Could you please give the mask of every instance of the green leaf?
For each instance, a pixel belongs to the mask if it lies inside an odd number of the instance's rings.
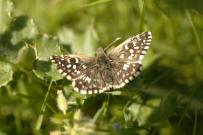
[[[5,62],[0,61],[0,87],[4,86],[12,80],[13,70],[12,71],[12,66],[9,64]]]
[[[26,16],[19,16],[14,18],[13,17],[11,24],[10,22],[10,26],[4,34],[3,32],[0,36],[0,57],[3,59],[12,63],[17,63],[21,54],[26,47],[26,41],[28,41],[28,42],[35,37],[36,37],[37,33],[37,30],[33,23],[32,19],[30,19]]]
[[[64,28],[63,29],[59,31],[58,35],[61,43],[70,45],[72,50],[72,53],[87,55],[94,55],[95,50],[95,46],[98,40],[98,39],[97,35],[93,26],[93,23],[91,23],[90,26],[87,27],[85,33],[79,34],[70,29]]]
[[[62,77],[57,71],[55,65],[51,64],[50,60],[49,62],[49,57],[52,55],[59,55],[61,54],[60,47],[58,43],[58,39],[57,41],[56,38],[49,37],[48,35],[42,35],[41,37],[40,35],[36,41],[36,54],[37,59],[34,64],[34,68],[33,72],[34,72],[36,76],[44,80],[45,79],[46,81],[49,77],[49,79],[57,80],[62,79]]]
[[[62,75],[59,74],[57,70],[55,65],[53,64],[51,64],[51,62],[40,60],[36,60],[34,63],[34,67],[33,71],[35,75],[39,78],[43,80],[50,80],[50,79],[54,80],[58,80],[63,78]]]
[[[34,48],[28,45],[24,46],[19,52],[18,58],[17,62],[18,60],[17,64],[26,69],[31,70],[33,68],[33,64],[35,60],[36,56],[34,49]]]
[[[61,54],[60,47],[58,43],[58,41],[55,37],[51,37],[45,34],[43,35],[38,37],[38,38],[35,43],[36,43],[36,47],[37,59],[41,60],[45,60],[46,61],[50,59],[48,58],[52,55],[59,55]]]
[[[88,27],[87,27],[84,37],[83,44],[84,45],[80,48],[84,50],[82,52],[82,50],[80,51],[87,55],[94,55],[95,50],[95,46],[97,39],[98,41],[96,33],[94,29],[93,24],[92,24]]]
[[[28,42],[32,39],[33,39],[39,34],[38,31],[37,27],[36,27],[34,22],[33,19],[31,19],[26,16],[18,16],[18,17],[14,19],[10,29],[12,30],[12,40],[11,38],[12,44],[17,44],[22,41],[28,41]]]

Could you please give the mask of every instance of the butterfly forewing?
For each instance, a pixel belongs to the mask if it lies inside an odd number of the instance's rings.
[[[132,77],[139,75],[142,65],[142,60],[148,49],[151,42],[152,37],[151,32],[144,32],[140,34],[130,38],[125,41],[118,46],[112,49],[107,52],[108,55],[112,61],[112,64],[114,68],[112,68],[112,72],[114,72],[114,76],[113,77],[115,81],[114,80],[113,88],[118,88],[122,87],[131,80],[134,78]]]
[[[149,46],[151,42],[152,37],[151,32],[144,32],[128,39],[116,47],[108,51],[108,53],[109,57],[113,60],[121,61],[135,63],[141,63],[141,61],[149,48]]]
[[[95,58],[93,57],[89,57],[85,56],[85,57],[77,55],[64,55],[60,56],[52,56],[51,55],[50,60],[57,65],[58,72],[60,73],[69,80],[73,80],[76,79],[82,75],[87,71],[85,70],[89,70],[91,65],[95,65],[92,63],[95,63]]]
[[[107,90],[120,88],[124,86],[131,80],[140,73],[142,60],[148,49],[151,42],[152,37],[151,32],[144,32],[128,39],[116,47],[99,54],[97,57],[91,57],[74,55],[54,56],[50,57],[51,61],[56,64],[59,72],[68,79],[73,81],[73,89],[82,94],[93,94],[100,93]]]

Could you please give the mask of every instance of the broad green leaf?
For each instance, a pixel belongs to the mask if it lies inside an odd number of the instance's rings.
[[[0,56],[2,59],[6,59],[8,61],[12,63],[17,63],[19,58],[18,58],[20,54],[18,53],[22,53],[25,48],[26,42],[30,42],[37,34],[38,33],[36,28],[34,25],[33,21],[26,16],[20,16],[13,18],[11,24],[10,22],[10,26],[4,34],[3,32],[0,36]]]
[[[89,24],[91,25],[87,27],[85,33],[79,34],[70,29],[64,28],[63,29],[59,31],[58,35],[61,43],[70,45],[71,49],[72,49],[72,53],[76,54],[89,55],[94,55],[95,49],[96,44],[98,40],[96,33],[93,27],[93,24]]]
[[[96,33],[94,29],[93,24],[92,23],[89,27],[87,27],[84,37],[83,43],[84,42],[82,47],[83,51],[84,54],[89,55],[94,55],[95,53],[95,48],[97,39],[98,41]]]
[[[55,80],[62,79],[62,77],[57,71],[55,65],[51,64],[50,60],[49,62],[49,57],[52,55],[59,55],[61,54],[60,47],[57,40],[54,38],[50,37],[47,35],[42,35],[41,37],[40,35],[36,41],[36,55],[37,59],[34,64],[34,68],[33,73],[34,71],[35,75],[44,80],[49,79],[47,78]]]
[[[17,17],[14,21],[14,22],[11,27],[12,33],[12,37],[11,41],[13,45],[20,43],[18,42],[26,41],[30,41],[32,39],[37,38],[35,37],[39,34],[38,31],[37,27],[36,27],[34,22],[33,19],[30,19],[26,16],[21,16]]]
[[[48,61],[38,60],[37,59],[34,63],[34,67],[33,71],[35,75],[39,78],[43,80],[48,80],[46,79],[50,80],[50,79],[54,80],[58,80],[63,78],[61,74],[59,74],[57,70],[55,65]]]
[[[43,35],[38,37],[36,41],[35,42],[36,49],[37,59],[41,60],[45,60],[46,61],[50,59],[48,58],[52,55],[60,55],[61,53],[60,48],[60,44],[59,46],[58,41],[55,37],[51,37],[45,34]]]
[[[74,44],[75,36],[74,31],[71,29],[64,27],[62,28],[58,31],[58,37],[61,44],[63,44],[63,46],[67,51],[71,51],[68,49],[70,49],[70,45]]]
[[[17,63],[19,66],[24,68],[30,70],[33,68],[33,64],[35,60],[36,56],[34,49],[34,48],[28,45],[27,45],[23,47],[19,52]]]
[[[13,77],[12,79],[13,73],[12,66],[9,64],[5,62],[0,61],[0,87],[4,86],[13,79]]]

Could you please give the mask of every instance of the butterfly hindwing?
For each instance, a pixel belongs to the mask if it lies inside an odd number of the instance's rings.
[[[141,70],[141,65],[139,64],[134,63],[118,62],[119,63],[114,63],[113,66],[114,68],[112,69],[113,75],[113,81],[114,79],[113,83],[112,88],[116,89],[125,86],[125,84],[126,84],[135,77],[140,74]]]
[[[73,80],[73,88],[78,92],[84,94],[95,94],[100,93],[108,89],[108,85],[109,86],[107,81],[106,81],[108,77],[104,73],[108,71],[100,72],[98,71],[98,67],[97,65],[95,66],[90,70],[87,70],[84,74],[77,79],[75,80]]]

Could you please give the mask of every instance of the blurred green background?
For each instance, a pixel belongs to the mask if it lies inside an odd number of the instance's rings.
[[[57,135],[67,134],[74,135],[124,135],[203,135],[203,46],[202,42],[203,32],[203,1],[199,0],[194,1],[186,0],[92,0],[35,0],[31,1],[25,0],[0,0],[0,135],[42,135],[46,134]],[[152,43],[148,52],[143,61],[143,71],[140,76],[121,89],[97,95],[81,95],[73,91],[70,81],[65,80],[56,70],[56,67],[49,62],[48,57],[54,54],[67,54],[72,53],[88,55],[94,55],[95,49],[100,46],[104,47],[118,37],[123,38],[119,42],[144,31],[151,31],[153,36]],[[63,90],[63,94],[56,91]]]

